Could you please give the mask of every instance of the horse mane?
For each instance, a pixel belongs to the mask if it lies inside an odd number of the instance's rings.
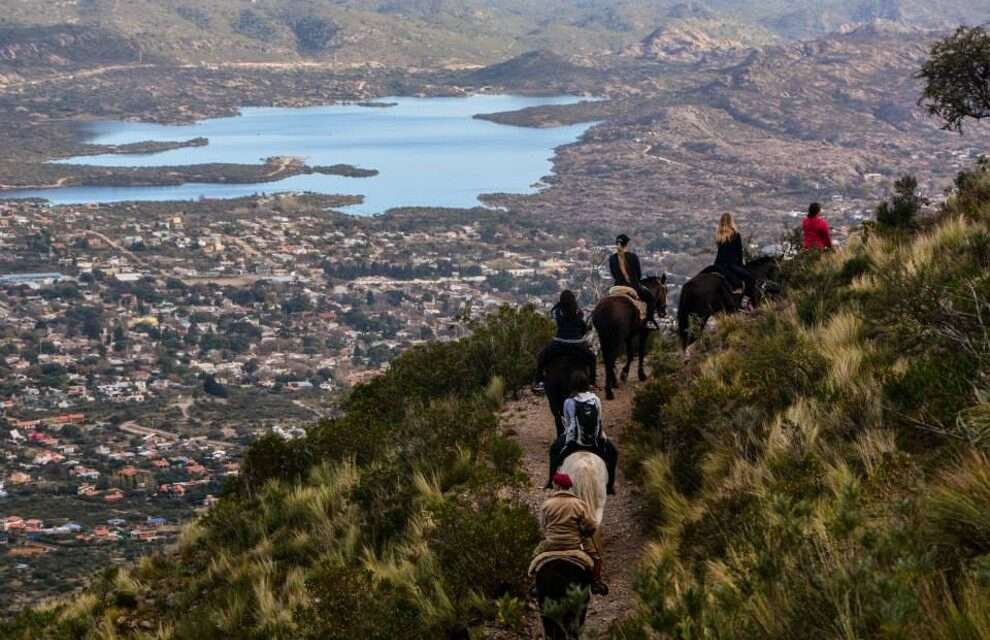
[[[585,502],[594,516],[599,529],[602,525],[607,494],[608,471],[602,458],[594,453],[586,451],[577,451],[567,456],[559,469],[573,480],[573,493]]]
[[[745,265],[747,269],[758,268],[768,265],[772,265],[776,266],[778,262],[777,258],[772,256],[762,256],[749,262]]]

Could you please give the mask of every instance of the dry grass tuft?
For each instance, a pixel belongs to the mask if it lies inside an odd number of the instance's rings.
[[[861,434],[854,443],[853,449],[858,459],[862,464],[868,476],[875,476],[883,461],[888,455],[897,451],[896,438],[895,432],[889,430],[871,429]]]

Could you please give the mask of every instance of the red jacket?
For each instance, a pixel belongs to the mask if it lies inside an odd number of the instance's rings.
[[[832,248],[829,226],[827,222],[819,216],[813,217],[805,217],[802,224],[803,232],[803,243],[804,249],[825,249]]]

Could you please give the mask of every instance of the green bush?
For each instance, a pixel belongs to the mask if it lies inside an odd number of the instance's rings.
[[[508,594],[521,597],[527,594],[527,573],[532,551],[541,538],[537,523],[526,505],[485,497],[479,504],[471,504],[461,501],[449,501],[435,510],[433,515],[435,527],[428,539],[430,547],[439,560],[448,593],[465,599],[472,590],[489,600]]]
[[[411,601],[385,584],[376,583],[370,573],[364,569],[329,565],[318,568],[306,584],[312,597],[312,604],[297,613],[298,626],[302,631],[299,637],[314,640],[391,640],[400,638],[404,640],[431,640],[436,637],[435,631],[424,627],[418,611]]]
[[[241,475],[243,486],[250,491],[257,491],[268,481],[272,479],[295,481],[303,477],[313,461],[301,441],[286,441],[275,434],[267,434],[257,439],[245,453],[243,461]]]

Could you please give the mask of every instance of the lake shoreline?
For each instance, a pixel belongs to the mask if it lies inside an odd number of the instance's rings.
[[[425,98],[393,97],[381,101],[286,109],[245,106],[230,118],[211,119],[181,126],[102,120],[87,124],[89,138],[80,155],[25,167],[0,162],[0,199],[42,198],[56,204],[132,201],[186,201],[200,197],[227,199],[246,195],[252,186],[279,184],[278,189],[260,188],[256,192],[309,192],[330,195],[360,195],[345,185],[331,185],[314,177],[378,178],[382,170],[373,161],[333,162],[327,153],[353,120],[362,122],[376,117],[355,114],[354,109],[393,118],[383,121],[397,127],[396,139],[372,135],[368,141],[348,138],[335,157],[345,161],[353,147],[398,147],[382,153],[391,179],[398,175],[410,184],[408,199],[384,198],[374,194],[383,204],[361,203],[365,208],[354,215],[377,215],[395,208],[422,206],[462,209],[481,205],[484,193],[531,193],[533,184],[552,172],[552,161],[558,147],[575,142],[593,124],[560,126],[535,121],[532,128],[522,127],[515,117],[501,121],[493,116],[577,103],[583,99],[576,96],[535,97],[507,95],[476,94]],[[286,142],[267,128],[292,119],[313,120],[305,131],[293,122],[288,140],[301,149],[279,150],[279,158],[294,158],[292,162],[243,164],[243,155],[267,147],[262,135],[274,136],[277,142]],[[465,145],[463,156],[482,160],[474,174],[460,166],[471,163],[445,149],[461,136],[450,127],[467,129],[476,137],[475,148]],[[424,178],[437,184],[431,191],[410,175],[420,163],[430,172]],[[215,134],[169,139],[186,133],[207,132],[213,126],[227,129],[227,138]],[[418,131],[424,121],[438,128],[437,141]],[[174,196],[139,190],[175,188]],[[526,159],[521,164],[511,158],[514,145]],[[240,139],[238,153],[231,159],[231,139]],[[183,159],[216,157],[217,162],[187,162]],[[132,129],[141,137],[132,141],[120,132]],[[251,135],[260,136],[255,147],[242,141]],[[489,142],[496,161],[483,158]],[[437,156],[430,160],[422,159],[422,148]],[[161,163],[146,164],[152,156],[163,158]],[[395,158],[403,153],[410,157],[405,164]],[[499,133],[483,128],[497,125]],[[494,169],[484,163],[506,165]],[[473,198],[460,193],[473,190]],[[446,182],[437,176],[448,173]],[[450,190],[456,195],[436,193]],[[327,140],[325,149],[317,143]]]

